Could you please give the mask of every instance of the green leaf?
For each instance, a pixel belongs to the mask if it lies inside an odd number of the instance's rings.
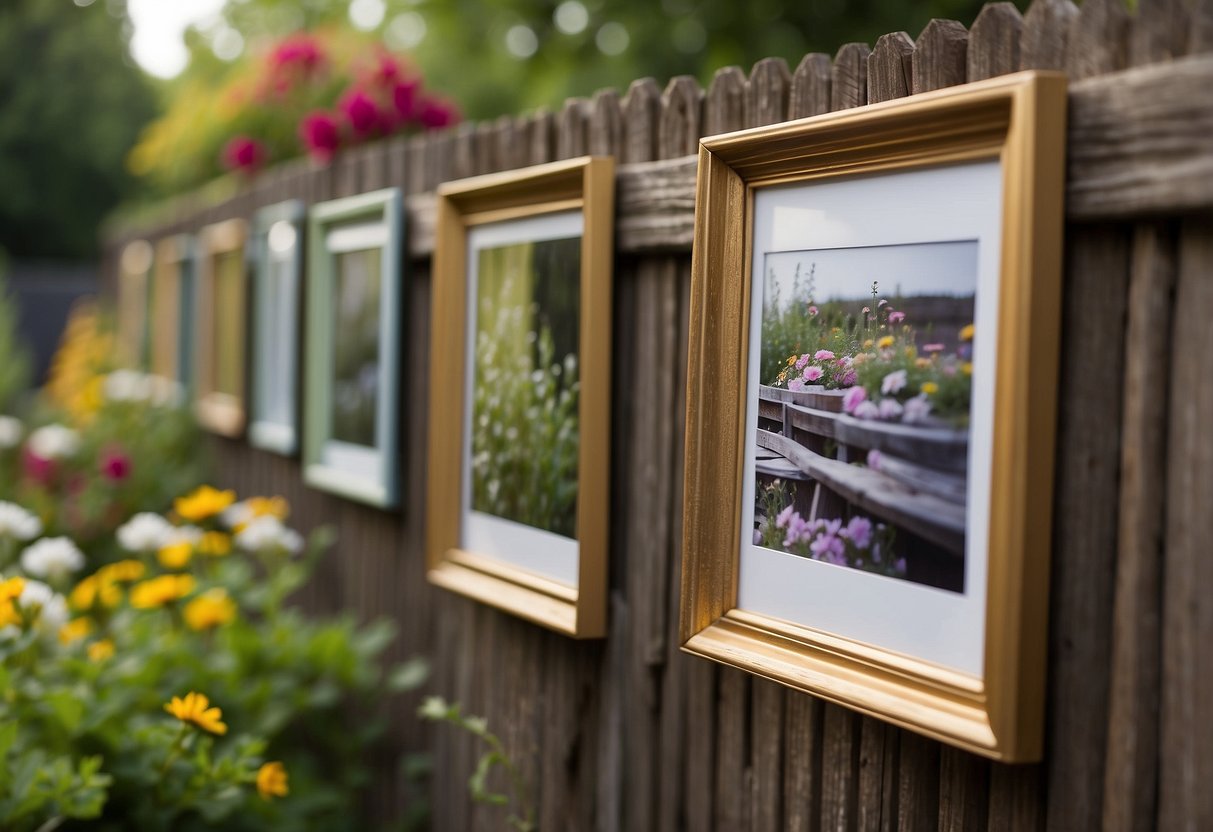
[[[389,675],[386,684],[388,690],[395,693],[409,692],[418,688],[429,678],[430,668],[428,661],[422,657],[415,657],[396,666]]]

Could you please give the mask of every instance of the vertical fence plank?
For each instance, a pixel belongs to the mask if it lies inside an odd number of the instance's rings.
[[[705,108],[705,135],[713,135],[741,129],[745,124],[745,103],[747,80],[738,67],[726,67],[716,71],[707,92],[707,104]]]
[[[793,691],[787,694],[786,713],[784,784],[785,827],[788,832],[811,832],[821,814],[821,771],[823,702],[815,697]]]
[[[589,117],[589,153],[601,156],[613,156],[617,154],[621,145],[623,127],[620,95],[615,89],[603,89],[595,93],[592,99]]]
[[[656,158],[657,124],[659,117],[661,92],[654,80],[649,77],[632,82],[622,103],[624,117],[623,138],[619,159],[621,163],[648,161]]]
[[[1181,229],[1178,280],[1175,299],[1168,457],[1161,697],[1161,748],[1158,829],[1205,830],[1213,827],[1213,668],[1213,652],[1209,648],[1209,636],[1213,631],[1213,560],[1208,553],[1213,534],[1213,447],[1209,432],[1213,417],[1213,327],[1208,326],[1213,312],[1213,227],[1207,215],[1187,221]]]
[[[540,108],[533,113],[528,122],[529,146],[527,164],[538,164],[551,161],[555,158],[555,118],[551,112],[544,108]]]
[[[988,822],[988,832],[1036,832],[1044,827],[1044,817],[1041,784],[1044,769],[1039,765],[1010,765],[995,763],[991,766]]]
[[[822,783],[820,827],[824,830],[847,830],[856,828],[858,817],[858,771],[861,719],[857,713],[827,702],[824,706],[821,778]]]
[[[898,729],[879,720],[866,716],[861,718],[858,776],[857,826],[859,832],[889,832],[896,827],[896,769],[898,738]]]
[[[823,53],[809,53],[804,56],[793,74],[789,95],[788,116],[793,119],[818,115],[829,111],[830,105],[831,62],[829,56]]]
[[[1128,53],[1128,65],[1135,66],[1164,62],[1186,54],[1191,30],[1191,15],[1183,0],[1140,0],[1136,14],[1130,26]]]
[[[1102,803],[1102,761],[1106,750],[1111,614],[1117,531],[1115,514],[1106,508],[1116,504],[1118,494],[1124,325],[1126,309],[1128,251],[1124,234],[1115,228],[1073,226],[1069,229],[1063,308],[1055,489],[1050,628],[1048,771],[1048,827],[1053,831],[1098,828]]]
[[[988,794],[989,762],[970,753],[945,745],[941,750],[940,759],[939,826],[940,832],[963,832],[980,828],[985,825],[988,812],[987,798]]]
[[[913,62],[913,93],[920,93],[966,83],[968,34],[964,26],[957,21],[934,19],[927,24],[915,43]]]
[[[587,152],[589,141],[587,133],[589,102],[582,98],[571,98],[566,101],[559,114],[557,124],[556,160],[574,158]]]
[[[704,93],[695,79],[689,75],[672,78],[662,95],[662,110],[658,132],[658,146],[660,158],[675,158],[697,152],[702,126]]]
[[[831,79],[831,111],[853,108],[866,104],[867,82],[866,78],[868,57],[871,51],[865,43],[848,43],[839,49],[834,60]]]
[[[1020,69],[1040,69],[1061,70],[1066,68],[1067,43],[1072,22],[1078,16],[1078,7],[1070,0],[1033,0],[1024,18],[1024,30],[1021,38]]]
[[[901,732],[898,771],[898,832],[925,832],[938,829],[939,805],[940,744],[912,732]]]
[[[779,832],[784,828],[782,798],[782,768],[784,763],[783,748],[785,737],[783,727],[785,689],[776,683],[761,679],[753,681],[752,710],[752,794],[750,800],[749,829],[753,832]]]
[[[1022,16],[1013,4],[1008,2],[992,2],[985,5],[970,29],[967,59],[967,80],[972,82],[1018,71],[1020,64],[1020,46],[1024,23]]]
[[[786,119],[788,97],[791,84],[791,76],[786,63],[782,58],[766,58],[754,65],[749,80],[749,89],[746,101],[745,119],[748,127],[760,126],[779,122]]]
[[[1188,54],[1201,54],[1213,50],[1213,0],[1194,0],[1190,8],[1190,34],[1187,49]]]
[[[910,94],[912,89],[912,59],[914,48],[914,42],[906,32],[896,32],[881,36],[876,42],[875,46],[868,58],[867,79],[867,94],[868,104],[904,97]]]
[[[1134,237],[1128,302],[1119,511],[1119,547],[1115,591],[1109,703],[1109,730],[1103,804],[1105,830],[1148,829],[1155,816],[1158,738],[1159,627],[1163,518],[1166,502],[1166,432],[1168,392],[1166,379],[1156,372],[1158,356],[1167,353],[1171,322],[1171,303],[1176,267],[1173,235],[1165,225],[1140,225]]]
[[[749,731],[749,704],[752,678],[744,672],[731,668],[721,668],[719,674],[719,691],[716,730],[717,738],[716,771],[714,791],[714,828],[721,830],[744,829],[748,823],[751,772],[748,765]]]
[[[1127,40],[1129,24],[1129,14],[1122,0],[1085,0],[1070,25],[1068,37],[1066,70],[1073,81],[1119,70],[1127,65]]]

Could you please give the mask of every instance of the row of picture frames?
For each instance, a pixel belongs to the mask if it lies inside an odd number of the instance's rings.
[[[699,153],[691,290],[679,635],[685,651],[740,668],[993,758],[1023,762],[1041,756],[1064,171],[1065,79],[1035,71],[803,120],[703,139]],[[426,523],[428,572],[432,582],[577,638],[606,634],[614,169],[611,159],[587,158],[444,184],[439,190],[433,267]],[[382,507],[396,506],[403,214],[397,190],[315,205],[279,204],[258,214],[249,231],[236,220],[159,242],[152,256],[125,258],[123,307],[151,370],[192,385],[199,420],[220,433],[237,436],[246,426],[244,333],[252,333],[248,439],[261,448],[301,455],[307,482]],[[246,241],[254,284],[251,326],[244,319]],[[306,339],[298,330],[306,260]]]

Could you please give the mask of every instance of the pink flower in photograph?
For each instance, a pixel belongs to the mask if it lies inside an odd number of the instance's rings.
[[[418,107],[416,119],[427,129],[439,129],[453,125],[459,122],[460,116],[458,109],[453,103],[431,97],[423,97]]]
[[[267,155],[263,144],[255,139],[242,135],[238,135],[229,140],[225,146],[222,155],[223,164],[227,169],[241,172],[247,174],[253,174],[264,162]]]
[[[864,420],[874,420],[879,418],[880,412],[878,406],[871,401],[863,401],[855,407],[853,414],[856,418]]]
[[[945,345],[941,343],[930,343],[923,346],[923,351],[927,353],[934,353],[941,352],[945,349]]]
[[[786,548],[797,544],[812,534],[810,527],[798,513],[793,513],[790,517],[786,527],[787,533],[783,543]]]
[[[878,308],[887,305],[888,301],[886,299],[882,299],[877,304]]]
[[[868,467],[874,470],[880,470],[882,463],[882,455],[880,451],[872,448],[868,453],[866,459],[867,468]]]
[[[888,315],[888,322],[891,324],[896,324],[904,321],[906,314],[902,311],[890,311]]]
[[[857,375],[856,371],[852,369],[848,369],[840,380],[840,385],[843,387],[851,387],[856,384],[857,379]]]
[[[866,398],[866,390],[862,387],[850,387],[843,396],[843,407],[845,412],[853,414],[857,408]]]
[[[803,376],[806,381],[811,382],[815,382],[822,378],[823,372],[820,366],[815,365],[811,365],[804,370]]]
[[[792,515],[795,513],[793,505],[789,503],[776,517],[776,528],[786,528],[791,519]]]
[[[869,547],[872,537],[872,524],[870,520],[864,517],[856,516],[851,519],[845,529],[839,534],[844,534],[858,549],[865,549]]]
[[[368,137],[381,129],[382,121],[378,106],[372,97],[360,89],[355,88],[347,91],[338,102],[338,108],[352,128],[355,137],[360,138]]]
[[[810,317],[816,317],[819,313],[818,308],[814,305],[810,305],[807,310]]]
[[[129,457],[118,449],[111,449],[102,454],[99,466],[102,476],[113,482],[119,482],[126,479],[130,475],[132,464]]]
[[[812,358],[812,356],[806,353],[800,356],[798,360],[794,363],[797,370],[803,370]]]
[[[299,34],[285,39],[270,53],[269,62],[272,69],[280,71],[282,70],[299,71],[303,74],[310,74],[321,67],[325,60],[324,52],[315,38],[305,34]]]
[[[871,314],[870,313],[870,307],[864,306],[861,311],[865,315]]]
[[[908,400],[905,404],[903,421],[907,423],[915,423],[923,421],[929,414],[931,410],[931,406],[925,394],[921,394]]]
[[[831,350],[822,349],[813,354],[813,359],[820,361],[835,359],[835,355]]]
[[[886,375],[883,379],[881,385],[881,392],[885,395],[895,394],[903,389],[907,382],[907,374],[904,369],[892,372]]]
[[[795,392],[800,392],[804,390],[805,384],[802,378],[796,378],[788,381],[788,389]]]
[[[404,76],[404,69],[399,61],[393,56],[385,52],[379,54],[369,77],[370,83],[390,88]]]
[[[406,123],[416,121],[419,117],[419,83],[416,79],[398,80],[392,87],[392,100],[397,115],[400,121]]]
[[[903,406],[894,399],[882,399],[879,404],[879,415],[882,420],[893,420],[901,417],[903,410]]]
[[[320,161],[329,161],[340,146],[341,141],[340,132],[337,120],[329,113],[322,111],[316,111],[306,115],[300,124],[300,137],[310,155]]]

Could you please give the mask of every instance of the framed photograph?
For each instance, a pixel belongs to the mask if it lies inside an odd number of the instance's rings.
[[[298,446],[299,336],[300,296],[302,281],[304,204],[293,200],[266,207],[258,212],[254,220],[252,238],[253,298],[251,410],[248,437],[253,446],[284,455],[295,454]]]
[[[814,118],[704,139],[699,155],[690,329],[680,638],[686,651],[732,665],[992,758],[1028,762],[1041,754],[1060,290],[1066,89],[1064,75],[1030,72]]]
[[[243,435],[246,418],[245,404],[247,305],[248,292],[246,251],[247,225],[243,219],[231,219],[205,227],[198,237],[197,336],[195,351],[195,409],[200,425],[213,432],[233,438]]]
[[[117,323],[118,345],[121,359],[130,366],[140,368],[146,367],[150,310],[153,252],[152,247],[147,240],[136,240],[126,244],[119,257],[117,283]]]
[[[430,581],[578,639],[605,636],[608,513],[614,164],[610,158],[587,157],[450,183],[439,187],[433,276],[427,554]]]
[[[383,508],[395,507],[398,500],[398,472],[399,356],[402,320],[402,201],[399,189],[388,189],[313,205],[308,226],[308,333],[305,360],[306,386],[303,457],[305,481],[314,487]]]
[[[149,335],[149,368],[152,374],[179,383],[187,397],[192,390],[194,378],[195,284],[194,240],[190,235],[180,234],[159,240],[155,247],[153,266],[153,283],[151,293],[152,316]]]

